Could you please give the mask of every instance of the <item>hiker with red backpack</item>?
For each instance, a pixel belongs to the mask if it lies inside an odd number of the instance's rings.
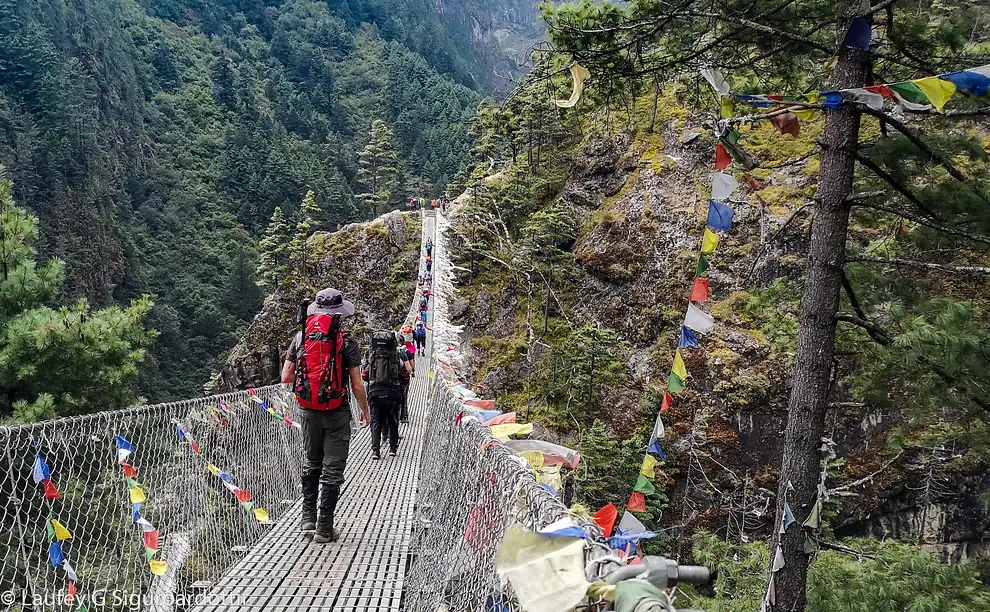
[[[305,453],[302,481],[303,502],[301,524],[302,531],[315,531],[313,541],[319,543],[337,541],[340,532],[334,528],[334,516],[343,483],[351,433],[350,397],[352,392],[360,407],[360,423],[365,427],[370,423],[370,410],[360,370],[361,360],[360,346],[342,328],[343,319],[354,315],[355,308],[339,291],[329,288],[319,292],[313,302],[305,301],[300,307],[296,322],[303,328],[291,341],[283,366],[281,380],[291,384],[301,410],[299,416]]]

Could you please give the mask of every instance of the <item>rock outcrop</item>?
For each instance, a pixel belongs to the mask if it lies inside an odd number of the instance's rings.
[[[262,311],[256,316],[214,380],[213,389],[220,392],[277,383],[284,354],[296,329],[295,318],[300,301],[313,296],[320,288],[333,287],[343,292],[347,299],[355,303],[357,314],[345,323],[351,333],[363,335],[374,329],[400,327],[409,311],[409,302],[416,285],[421,232],[419,214],[391,212],[372,222],[349,225],[336,232],[315,234],[307,241],[311,252],[306,270],[295,270],[265,302]]]

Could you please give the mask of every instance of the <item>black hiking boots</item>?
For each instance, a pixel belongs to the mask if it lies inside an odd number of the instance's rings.
[[[314,543],[326,543],[338,541],[340,535],[339,531],[334,528],[334,513],[338,502],[340,491],[339,486],[325,486],[320,500],[319,509],[319,515],[313,540]]]
[[[302,478],[302,508],[300,528],[303,533],[316,530],[317,514],[317,506],[319,494],[319,482],[321,474],[320,470],[311,471],[309,470],[304,470]]]

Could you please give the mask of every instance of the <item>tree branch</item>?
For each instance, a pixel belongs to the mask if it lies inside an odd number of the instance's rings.
[[[857,326],[865,330],[874,341],[884,346],[888,346],[894,341],[887,331],[880,327],[868,321],[852,315],[842,314],[836,314],[834,318],[838,321],[849,323]]]
[[[938,216],[929,206],[904,186],[899,183],[888,173],[871,160],[854,149],[851,153],[859,163],[870,170],[880,178],[886,182],[906,199],[911,202],[930,217],[937,220]]]
[[[861,112],[878,118],[893,127],[903,135],[933,160],[947,170],[949,174],[958,180],[963,182],[967,182],[967,177],[958,170],[947,157],[931,148],[924,140],[904,123],[882,111],[876,110],[861,104],[860,107]]]
[[[990,274],[990,268],[986,267],[968,266],[957,266],[945,264],[925,262],[895,258],[885,258],[863,255],[859,255],[846,258],[846,262],[865,262],[905,266],[939,270],[956,273]]]
[[[868,208],[902,217],[912,222],[935,230],[965,238],[980,243],[990,245],[990,237],[984,236],[945,226],[924,218],[878,204],[868,204],[864,202],[857,202],[857,205]]]

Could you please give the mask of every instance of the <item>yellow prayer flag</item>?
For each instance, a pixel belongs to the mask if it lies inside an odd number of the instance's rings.
[[[130,503],[134,504],[137,503],[142,503],[146,501],[146,496],[143,490],[139,487],[132,487],[128,489],[130,498]]]
[[[734,105],[732,99],[727,97],[720,97],[720,116],[723,118],[731,118],[734,113]]]
[[[532,450],[528,451],[523,451],[516,454],[524,459],[534,468],[540,468],[544,466],[545,460],[543,453],[541,451]]]
[[[655,478],[655,468],[660,462],[650,454],[645,454],[641,469],[641,474],[651,480]]]
[[[55,519],[51,519],[51,523],[54,530],[55,536],[59,541],[63,541],[72,538],[71,533],[60,522]]]
[[[800,121],[807,121],[813,119],[818,111],[818,109],[793,109],[791,110]],[[810,103],[813,104],[818,102],[820,98],[819,93],[810,93],[804,94],[804,98]]]
[[[954,83],[934,77],[929,77],[912,81],[928,98],[937,111],[941,112],[945,104],[955,93],[957,88]]]
[[[264,509],[259,507],[255,507],[253,511],[255,517],[257,521],[262,522],[266,522],[270,521],[268,513]]]
[[[531,433],[533,430],[533,424],[504,424],[490,427],[492,435],[496,438],[502,441],[507,441],[512,435],[522,435]]]
[[[152,573],[157,576],[164,576],[167,570],[167,562],[153,559],[150,559],[149,563]]]
[[[702,254],[710,254],[715,252],[719,242],[719,236],[707,228],[705,230],[702,246]]]
[[[215,465],[211,464],[207,464],[207,465],[209,472],[215,476],[219,476],[219,470]]]
[[[687,380],[687,373],[685,365],[679,350],[674,353],[675,355],[672,371],[683,380]]]

